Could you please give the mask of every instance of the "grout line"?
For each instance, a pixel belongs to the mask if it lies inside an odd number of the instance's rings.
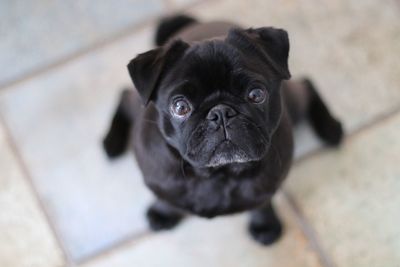
[[[111,45],[118,41],[128,38],[129,36],[138,32],[143,29],[152,25],[155,25],[160,17],[176,12],[179,13],[185,13],[190,11],[188,10],[204,3],[213,2],[222,0],[198,0],[192,3],[179,7],[171,4],[170,0],[165,0],[167,10],[166,14],[164,12],[153,14],[149,18],[137,23],[135,23],[102,39],[67,55],[54,60],[50,63],[39,66],[34,70],[27,71],[23,74],[0,83],[0,90],[8,90],[17,86],[22,83],[35,78],[52,70],[63,66],[76,59]]]
[[[76,262],[76,263],[80,265],[84,265],[90,263],[92,263],[105,258],[112,254],[121,250],[125,248],[129,248],[133,244],[138,243],[142,241],[155,236],[161,232],[156,232],[149,230],[138,233],[137,233],[115,243],[115,244],[108,247],[100,251],[95,252],[92,256],[88,256]],[[191,220],[192,216],[189,216],[184,218],[185,223],[189,220]]]
[[[292,195],[283,188],[282,191],[284,197],[288,203],[290,207],[294,213],[297,221],[301,229],[308,240],[312,249],[317,255],[320,262],[322,266],[327,267],[336,267],[336,265],[321,244],[321,240],[319,240],[318,236],[314,228],[313,228],[301,209],[296,203],[296,202]]]
[[[149,230],[133,234],[127,237],[122,240],[120,240],[110,246],[106,248],[104,248],[95,252],[91,255],[89,255],[81,259],[74,261],[78,265],[83,265],[97,261],[107,257],[116,251],[122,250],[122,249],[130,247],[133,244],[141,241],[153,236],[152,232]]]
[[[80,57],[99,50],[142,30],[143,28],[148,27],[157,21],[161,14],[161,12],[153,15],[148,19],[130,26],[95,43],[67,56],[61,58],[39,68],[21,75],[21,77],[0,83],[0,90],[6,90],[14,87],[28,80],[33,79],[55,68],[59,68]],[[6,137],[30,187],[38,204],[45,216],[58,245],[62,250],[64,258],[68,266],[76,266],[71,257],[65,248],[59,235],[44,205],[41,201],[38,192],[35,187],[29,171],[19,151],[5,120],[0,113],[0,124],[4,124],[5,133]],[[295,199],[287,192],[283,189],[283,194],[292,209],[296,214],[306,236],[312,238],[311,244],[320,257],[321,262],[327,267],[333,267],[335,266],[326,255],[324,250],[320,247],[318,239],[315,232],[296,203]],[[77,264],[84,264],[106,256],[116,251],[124,248],[134,243],[152,236],[152,232],[143,232],[128,237],[107,248],[99,251],[77,262]],[[345,137],[346,139],[353,138],[357,135],[385,121],[400,112],[400,105],[387,113],[380,115],[356,129]],[[169,0],[165,0],[165,2],[168,12],[188,12],[190,9],[208,2],[218,2],[222,0],[198,0],[193,3],[181,6],[176,6]],[[327,148],[321,147],[302,156],[294,162],[294,166],[325,151]],[[400,1],[397,1],[400,5]]]
[[[83,264],[90,261],[107,255],[113,252],[152,235],[151,231],[133,235],[126,238],[105,249],[98,252],[81,260],[74,262],[72,257],[64,245],[56,227],[44,204],[40,198],[39,193],[34,184],[32,177],[24,160],[16,145],[16,141],[13,137],[4,117],[0,113],[0,125],[3,125],[6,138],[12,150],[29,186],[40,209],[45,218],[65,261],[64,264],[69,267],[73,267],[77,264]],[[37,68],[36,70],[28,71],[17,78],[0,83],[0,90],[8,90],[20,84],[35,78],[52,70],[63,66],[76,59],[111,45],[118,41],[128,37],[132,34],[134,34],[156,22],[162,13],[159,13],[152,16],[148,19],[130,26],[99,41],[80,50],[55,60],[53,62]],[[215,1],[216,0],[197,0],[192,3],[184,5],[180,7],[176,6],[169,0],[165,0],[167,8],[170,13],[176,12],[181,13],[190,11],[188,10],[204,3]]]
[[[63,66],[81,57],[106,47],[118,41],[128,37],[131,34],[136,33],[145,28],[156,22],[156,18],[160,15],[158,14],[153,16],[148,20],[129,26],[124,29],[101,40],[70,54],[59,58],[52,61],[52,62],[38,67],[34,70],[28,71],[24,74],[20,75],[20,77],[7,81],[0,83],[0,90],[8,90],[19,85],[20,84],[35,78],[41,75]]]
[[[130,246],[132,244],[148,238],[154,235],[149,231],[147,232],[137,233],[127,237],[104,249],[96,252],[74,263],[71,256],[67,252],[57,231],[50,217],[41,201],[38,193],[34,186],[31,176],[26,165],[25,164],[8,127],[4,119],[0,113],[0,124],[4,125],[6,137],[10,144],[19,164],[20,164],[22,169],[40,207],[46,218],[59,246],[64,254],[64,257],[69,267],[84,264],[101,259],[117,251]],[[309,240],[313,249],[318,255],[320,262],[326,267],[337,267],[328,256],[321,246],[316,233],[304,215],[300,208],[296,203],[295,199],[283,187],[282,189],[283,194],[289,204],[290,207],[295,214],[298,221],[304,233]],[[380,115],[363,125],[346,136],[346,140],[351,139],[375,126],[385,122],[400,113],[400,105],[399,105],[387,113]],[[324,147],[319,148],[310,152],[296,160],[293,165],[301,164],[301,162],[313,157],[328,150]]]
[[[4,129],[5,137],[16,159],[16,161],[23,174],[24,178],[28,185],[37,205],[41,212],[44,216],[45,221],[46,221],[55,240],[56,244],[60,250],[65,263],[68,267],[72,262],[72,258],[64,245],[55,225],[44,204],[41,200],[38,191],[34,185],[34,183],[28,167],[25,163],[23,158],[17,147],[16,143],[13,137],[4,117],[0,113],[0,124]]]
[[[313,249],[318,255],[321,264],[326,267],[336,267],[319,244],[320,243],[315,232],[308,222],[298,206],[294,198],[282,187],[282,192],[290,207],[293,211],[304,233],[309,240]],[[124,239],[124,240],[117,242],[109,247],[95,253],[91,256],[89,256],[77,262],[80,264],[84,264],[101,259],[121,249],[128,247],[132,244],[148,238],[155,235],[150,231],[133,235]],[[346,139],[353,138],[357,135],[383,122],[400,113],[400,105],[388,112],[379,116],[355,130],[346,136]],[[327,150],[327,147],[321,147],[306,154],[295,161],[293,165],[294,166]],[[186,218],[187,220],[191,218]]]
[[[400,113],[400,103],[396,105],[390,110],[377,115],[373,118],[366,122],[362,125],[354,130],[353,130],[351,134],[349,134],[350,138],[353,138],[358,135],[363,133],[371,128],[381,124],[384,123]]]
[[[400,113],[400,104],[395,106],[395,107],[388,111],[378,115],[366,122],[359,126],[359,127],[348,133],[346,133],[343,142],[345,142],[352,139],[374,127],[379,125],[389,120]],[[336,148],[335,147],[331,148],[325,146],[321,146],[301,156],[293,162],[292,166],[302,163],[302,162],[322,153],[331,150],[340,149],[340,147]]]
[[[321,239],[319,241],[318,235],[312,225],[310,221],[307,219],[299,205],[298,205],[296,200],[284,186],[281,190],[291,209],[294,213],[297,221],[301,228],[304,234],[308,239],[312,248],[318,256],[320,263],[325,267],[336,267],[336,265],[322,245]],[[369,130],[373,127],[379,126],[379,125],[384,123],[396,116],[400,114],[400,106],[397,106],[387,113],[376,116],[376,117],[353,131],[346,136],[346,140],[350,140],[355,138],[359,135]],[[304,161],[322,153],[329,150],[325,147],[321,147],[317,149],[306,154],[298,159],[294,162],[293,166],[297,165]]]

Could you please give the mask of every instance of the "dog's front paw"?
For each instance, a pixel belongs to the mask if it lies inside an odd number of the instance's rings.
[[[147,213],[147,217],[150,228],[154,231],[168,230],[174,228],[182,220],[183,216],[179,214],[172,212],[167,212],[159,210],[157,207],[153,206],[148,209]]]
[[[117,138],[109,134],[109,135],[106,136],[103,141],[103,148],[109,158],[115,158],[122,154],[125,151],[126,147],[126,143],[124,140],[120,139]]]
[[[255,240],[263,245],[270,245],[277,241],[281,236],[283,231],[283,229],[281,223],[277,221],[278,222],[271,223],[259,224],[251,222],[249,226],[249,232],[251,235]]]
[[[318,134],[328,145],[333,146],[339,146],[344,136],[344,131],[342,125],[339,121],[332,117],[322,124],[325,124],[321,126],[318,132]]]

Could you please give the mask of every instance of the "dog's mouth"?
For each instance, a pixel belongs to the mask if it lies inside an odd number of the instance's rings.
[[[230,127],[214,129],[207,124],[200,124],[192,133],[187,142],[186,151],[181,155],[185,155],[185,159],[194,166],[201,167],[220,167],[232,164],[244,164],[261,160],[267,153],[269,146],[269,141],[267,135],[253,123],[243,120],[233,120],[235,124]]]
[[[230,140],[225,140],[218,144],[212,153],[208,163],[205,167],[218,167],[234,163],[245,163],[256,160],[248,156],[246,152]]]

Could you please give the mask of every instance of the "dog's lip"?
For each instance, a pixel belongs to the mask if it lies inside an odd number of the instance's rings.
[[[246,163],[252,161],[246,154],[245,151],[229,139],[226,139],[222,141],[217,145],[216,145],[210,157],[209,162],[206,166],[207,167],[218,167],[234,163]],[[220,147],[226,145],[234,146],[233,147],[238,150],[236,151],[239,152],[243,155],[239,158],[238,158],[237,154],[233,154],[232,158],[228,160],[226,159],[221,162],[215,162],[215,158],[218,157],[216,153]]]

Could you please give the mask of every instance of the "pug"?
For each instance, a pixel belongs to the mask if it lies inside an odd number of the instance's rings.
[[[164,18],[158,26],[155,39],[157,47],[139,55],[130,61],[127,67],[135,88],[124,90],[103,144],[109,158],[120,156],[128,147],[132,147],[145,182],[158,199],[148,208],[147,217],[150,227],[154,230],[164,230],[174,228],[188,213],[208,218],[247,211],[252,212],[248,228],[250,234],[258,242],[265,245],[271,244],[281,236],[282,225],[273,207],[271,199],[287,175],[292,163],[293,151],[293,128],[301,119],[307,119],[319,137],[329,145],[338,146],[343,138],[343,130],[340,122],[332,116],[311,81],[307,79],[289,80],[291,76],[288,66],[289,42],[288,33],[284,30],[271,27],[246,28],[227,22],[200,23],[196,19],[182,15]]]

